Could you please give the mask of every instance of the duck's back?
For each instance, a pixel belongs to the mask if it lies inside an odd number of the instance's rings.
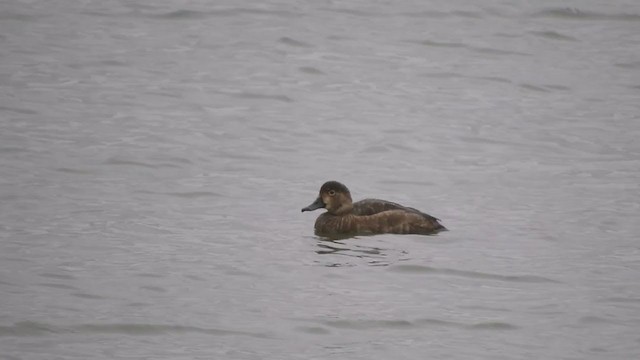
[[[366,199],[353,203],[353,214],[361,216],[378,214],[385,211],[394,210],[399,210],[419,214],[431,220],[438,221],[439,219],[432,216],[428,214],[422,212],[414,208],[408,207],[392,202],[384,200],[376,199]]]

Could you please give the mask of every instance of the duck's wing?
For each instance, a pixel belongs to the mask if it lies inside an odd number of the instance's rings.
[[[421,215],[426,218],[432,220],[438,221],[441,220],[437,218],[422,212],[414,208],[408,207],[392,202],[384,200],[376,199],[365,199],[360,201],[353,203],[353,212],[355,215],[364,216],[377,214],[385,211],[394,210],[400,210]]]
[[[447,230],[437,219],[425,213],[405,210],[391,210],[365,217],[368,218],[370,223],[375,225],[375,230],[379,233],[412,234],[433,234]]]
[[[365,216],[377,214],[384,211],[393,210],[403,210],[406,208],[399,204],[388,201],[377,199],[365,199],[353,203],[353,214],[360,216]]]

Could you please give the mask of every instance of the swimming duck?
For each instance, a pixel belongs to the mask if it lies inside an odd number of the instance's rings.
[[[443,225],[439,223],[439,219],[419,211],[419,210],[388,201],[376,199],[367,199],[352,203],[351,193],[346,186],[336,181],[328,181],[322,185],[317,199],[310,205],[302,209],[302,212],[324,208],[328,211],[320,215],[315,222],[315,233],[320,236],[338,236],[380,234],[386,233],[401,234],[434,234],[441,231],[447,230]]]

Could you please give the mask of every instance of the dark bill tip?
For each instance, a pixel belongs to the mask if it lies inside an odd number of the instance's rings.
[[[306,207],[301,210],[303,212],[308,211],[312,211],[320,208],[324,208],[325,206],[324,202],[323,202],[321,197],[318,197],[313,203]]]

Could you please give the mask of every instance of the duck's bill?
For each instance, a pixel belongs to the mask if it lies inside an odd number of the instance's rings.
[[[324,202],[323,202],[321,197],[318,197],[313,203],[306,207],[301,210],[303,212],[308,211],[312,211],[320,208],[324,208],[325,206]]]

